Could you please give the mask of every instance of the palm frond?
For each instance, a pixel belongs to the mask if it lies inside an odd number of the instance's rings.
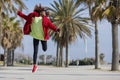
[[[51,18],[54,24],[58,25],[56,26],[60,28],[60,36],[57,34],[53,34],[55,33],[51,32],[52,38],[52,40],[56,41],[54,42],[58,42],[62,45],[65,46],[66,44],[66,37],[68,34],[68,43],[70,44],[76,40],[77,39],[77,35],[78,35],[82,38],[85,38],[85,36],[91,36],[91,32],[89,26],[88,28],[89,21],[90,19],[86,17],[85,19],[85,17],[81,17],[80,14],[85,10],[87,9],[85,8],[80,8],[77,6],[75,5],[77,4],[76,1],[72,0],[60,0],[57,2],[58,1],[54,1],[54,4],[51,4],[52,8],[48,9],[51,10]]]

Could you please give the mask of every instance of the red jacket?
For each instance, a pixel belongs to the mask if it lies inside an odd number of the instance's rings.
[[[40,15],[36,12],[33,12],[27,15],[27,16],[20,11],[18,11],[18,15],[26,20],[26,22],[24,26],[23,31],[25,35],[29,35],[31,31],[30,27],[32,23],[32,17],[37,17]],[[49,29],[51,29],[55,31],[57,31],[57,29],[55,25],[53,25],[51,21],[45,16],[44,15],[42,22],[43,29],[44,33],[44,39],[47,40],[49,39],[49,34],[48,33]]]

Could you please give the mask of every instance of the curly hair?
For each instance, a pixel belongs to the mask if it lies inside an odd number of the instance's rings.
[[[45,10],[44,7],[40,6],[42,5],[41,4],[37,5],[34,7],[34,11],[40,13],[40,12]]]
[[[37,4],[34,8],[34,12],[36,12],[40,14],[43,10],[44,12],[45,10],[46,16],[50,16],[50,12],[48,11],[48,7],[42,7],[40,3],[38,6]]]

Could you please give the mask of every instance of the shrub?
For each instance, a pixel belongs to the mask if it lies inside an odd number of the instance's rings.
[[[88,59],[79,60],[79,65],[94,65],[95,61],[93,58],[86,58]],[[73,61],[71,61],[69,65],[77,65],[77,60]]]

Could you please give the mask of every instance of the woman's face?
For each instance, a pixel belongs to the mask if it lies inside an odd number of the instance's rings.
[[[42,16],[46,16],[46,12],[44,11],[42,11],[41,14]]]

